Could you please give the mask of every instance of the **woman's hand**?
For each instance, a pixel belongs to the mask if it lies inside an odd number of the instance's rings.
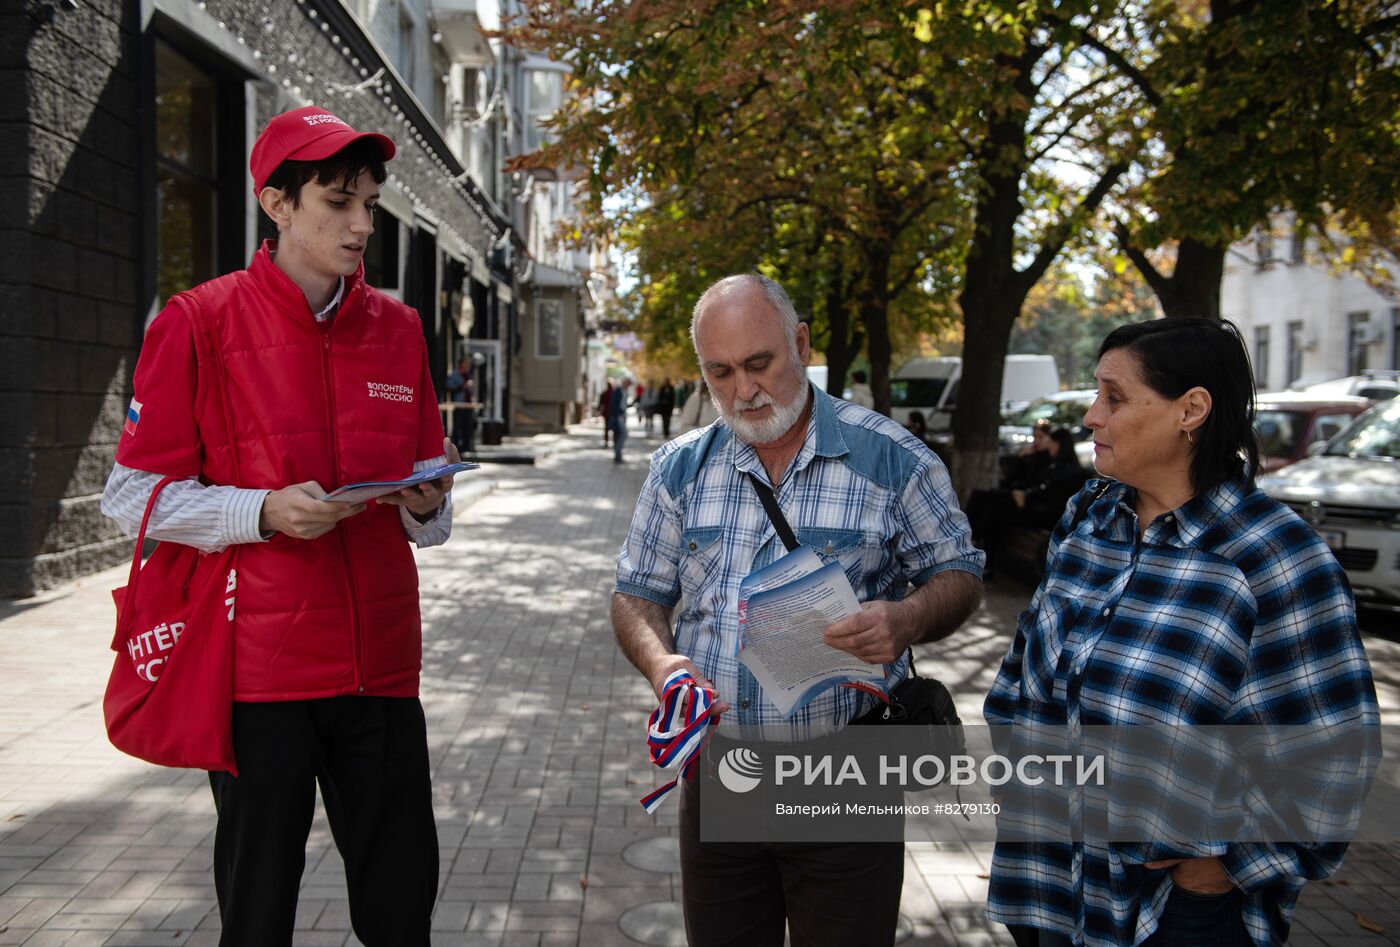
[[[1174,885],[1194,894],[1215,895],[1228,893],[1234,889],[1234,885],[1217,857],[1202,857],[1187,859],[1170,859],[1146,863],[1144,867],[1150,870],[1172,869],[1171,875]]]

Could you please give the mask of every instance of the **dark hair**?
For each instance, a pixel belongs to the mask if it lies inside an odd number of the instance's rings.
[[[1252,429],[1255,413],[1255,390],[1247,349],[1238,329],[1231,321],[1189,317],[1172,317],[1120,326],[1107,336],[1099,349],[1098,358],[1120,347],[1137,357],[1145,383],[1162,397],[1176,399],[1195,386],[1208,391],[1213,406],[1201,427],[1194,433],[1195,447],[1189,471],[1193,489],[1198,495],[1232,478],[1241,478],[1251,490],[1259,462],[1258,445]]]
[[[1049,431],[1049,437],[1057,444],[1057,449],[1053,459],[1053,467],[1073,466],[1081,467],[1075,449],[1075,439],[1068,429],[1060,427]]]
[[[863,371],[858,370],[852,372],[852,378],[857,383],[866,383],[867,379],[867,374]]]
[[[304,185],[313,180],[328,187],[339,182],[347,185],[367,171],[377,184],[383,184],[387,177],[382,150],[374,139],[359,139],[329,157],[314,161],[285,160],[267,178],[264,186],[276,188],[284,192],[295,207],[300,207],[300,192]]]

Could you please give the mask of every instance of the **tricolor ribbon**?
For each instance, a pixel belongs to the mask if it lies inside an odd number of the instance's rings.
[[[871,683],[858,681],[848,681],[837,685],[838,687],[860,691],[875,697],[883,703],[889,705],[892,701],[885,690]]]
[[[697,757],[708,736],[707,728],[718,721],[709,714],[716,693],[710,688],[700,685],[689,671],[679,668],[664,681],[660,705],[650,715],[648,731],[648,744],[651,763],[664,769],[680,769],[680,775],[654,790],[639,801],[647,813],[653,813],[676,786],[681,778],[689,778],[692,774]]]

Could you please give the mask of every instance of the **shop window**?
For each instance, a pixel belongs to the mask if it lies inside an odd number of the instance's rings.
[[[1269,383],[1270,344],[1270,326],[1259,326],[1254,329],[1255,343],[1254,361],[1253,365],[1256,389],[1267,390]]]
[[[374,230],[366,243],[364,258],[365,280],[372,287],[387,290],[397,290],[400,286],[400,233],[401,225],[398,219],[381,208],[375,215]]]
[[[1378,337],[1369,321],[1370,315],[1368,311],[1347,313],[1347,336],[1348,340],[1347,357],[1347,375],[1357,375],[1369,368],[1368,347]]]
[[[538,300],[536,304],[536,358],[541,359],[558,359],[562,357],[563,345],[563,322],[562,303],[557,300]]]
[[[217,78],[161,41],[156,42],[156,94],[157,286],[160,301],[217,275],[218,166],[216,146]]]
[[[525,151],[535,151],[552,141],[552,134],[540,123],[549,119],[560,106],[563,74],[557,71],[536,69],[527,71],[526,126]]]
[[[1304,336],[1304,326],[1302,321],[1292,321],[1287,324],[1287,361],[1286,384],[1291,386],[1301,378],[1303,366]]]
[[[155,286],[159,300],[247,264],[243,217],[247,188],[242,121],[244,94],[242,78],[224,70],[228,66],[212,57],[208,63],[197,58],[198,47],[178,47],[160,37],[155,42],[154,140],[156,241],[155,246]]]

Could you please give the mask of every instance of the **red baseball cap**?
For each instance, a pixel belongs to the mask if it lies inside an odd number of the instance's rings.
[[[251,151],[250,164],[255,196],[261,192],[268,178],[284,160],[315,161],[330,157],[356,141],[363,139],[373,139],[379,146],[385,161],[392,159],[397,151],[393,141],[385,135],[356,131],[340,118],[320,108],[309,106],[280,114],[271,119],[256,141]]]

